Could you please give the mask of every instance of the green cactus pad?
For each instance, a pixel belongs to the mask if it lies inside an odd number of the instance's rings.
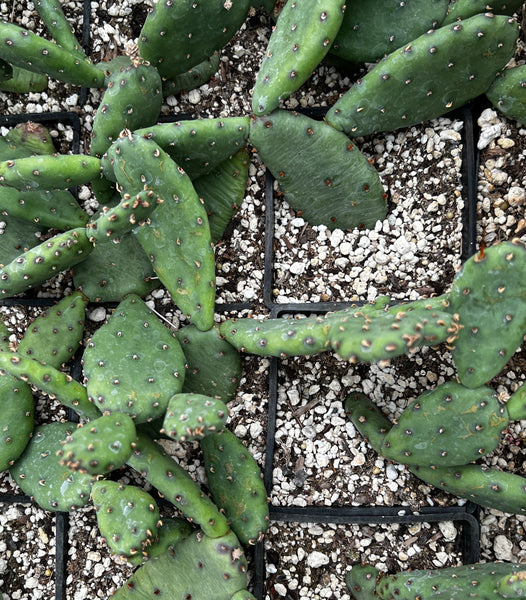
[[[138,38],[138,47],[141,58],[150,62],[165,79],[172,79],[196,66],[226,45],[245,21],[250,7],[250,0],[235,0],[227,4],[222,0],[209,0],[203,3],[191,2],[175,2],[171,0],[162,0],[151,7]]]
[[[243,550],[234,534],[230,532],[219,538],[211,538],[200,531],[185,538],[175,545],[173,552],[163,554],[155,560],[150,560],[140,567],[112,597],[113,600],[143,600],[163,597],[184,600],[231,600],[233,595],[247,586],[247,563]]]
[[[381,453],[386,457],[397,462],[414,465],[445,467],[468,464],[493,451],[499,444],[503,431],[508,424],[508,414],[505,407],[500,404],[493,390],[487,387],[470,389],[455,381],[450,381],[422,394],[406,408],[395,424],[385,436]]]
[[[115,413],[110,415],[104,415],[81,426],[71,433],[63,443],[63,447],[58,453],[61,463],[74,471],[78,471],[95,475],[101,475],[112,471],[125,465],[132,452],[136,437],[136,431],[133,419],[125,413]]]
[[[35,73],[13,65],[13,70],[12,77],[7,80],[0,81],[0,91],[19,93],[31,93],[29,92],[39,93],[45,91],[48,87],[48,80],[47,76],[39,73]]]
[[[4,224],[0,237],[0,268],[14,260],[24,253],[33,248],[41,243],[42,227],[32,222],[20,219],[9,214],[7,215],[2,215],[2,221]]]
[[[359,564],[355,564],[347,573],[345,579],[347,587],[355,600],[371,600],[374,594],[376,586],[376,583],[380,575],[380,571],[371,565]]]
[[[354,137],[406,127],[435,118],[464,105],[468,101],[486,92],[497,75],[514,55],[518,33],[518,24],[510,17],[486,13],[424,34],[390,54],[350,88],[333,106],[326,115],[326,121],[334,127]]]
[[[377,406],[373,403],[369,397],[360,392],[354,392],[347,396],[344,403],[345,413],[359,432],[375,451],[381,455],[382,451],[384,438],[391,428],[392,424]]]
[[[482,0],[450,0],[447,15],[443,22],[443,25],[453,23],[458,20],[465,19],[474,16],[479,13],[484,13],[489,11],[495,14],[513,15],[515,12],[519,12],[524,0],[498,0],[494,1]]]
[[[60,465],[57,455],[62,443],[75,428],[77,424],[68,422],[54,422],[36,427],[32,437],[24,452],[10,469],[11,476],[25,494],[29,495],[43,510],[68,512],[82,507],[88,503],[90,499],[91,486],[94,480],[91,475],[71,472],[67,467]]]
[[[228,407],[221,401],[212,397],[193,393],[181,393],[173,396],[168,403],[162,431],[171,438],[179,442],[199,440],[211,433],[222,431],[229,416]]]
[[[38,155],[0,162],[0,184],[20,189],[35,190],[66,190],[77,185],[85,185],[100,177],[100,159],[91,156],[68,154],[53,154],[51,155]]]
[[[395,305],[386,310],[363,312],[359,310],[338,318],[338,312],[330,317],[331,325],[328,336],[332,348],[342,358],[351,362],[388,360],[399,355],[413,351],[422,346],[431,346],[446,342],[450,343],[456,338],[458,327],[454,316],[443,310],[435,310],[432,306],[414,307],[409,303],[399,307]]]
[[[262,160],[278,182],[284,198],[294,210],[301,211],[302,217],[312,225],[324,224],[330,229],[371,228],[386,217],[386,199],[383,186],[376,170],[348,137],[325,123],[295,112],[276,110],[271,115],[255,118],[251,121],[250,140],[257,150]]]
[[[526,420],[526,385],[523,383],[509,398],[506,404],[506,408],[509,416],[510,421],[517,420]]]
[[[456,467],[433,468],[421,466],[417,467],[410,467],[410,471],[425,482],[438,488],[461,497],[469,499],[482,506],[513,514],[526,514],[526,478],[516,474],[477,464],[454,466]]]
[[[76,228],[66,232],[58,234],[24,252],[0,269],[0,295],[4,297],[10,297],[39,285],[60,272],[71,267],[85,259],[93,249],[93,245],[89,241],[85,228]]]
[[[133,60],[129,66],[115,72],[107,78],[105,91],[93,120],[92,137],[90,148],[90,156],[101,157],[123,129],[131,130],[155,124],[161,112],[162,100],[162,83],[160,75],[154,67],[140,60]]]
[[[99,417],[100,413],[97,409],[89,400],[84,386],[70,376],[50,366],[33,359],[24,354],[13,352],[0,348],[0,376],[10,375],[24,382],[28,382],[58,401],[75,411],[81,418],[90,420]]]
[[[402,3],[398,0],[351,0],[346,2],[346,8],[342,24],[330,52],[353,63],[373,63],[412,41],[422,34],[441,25],[446,15],[449,0],[406,0]]]
[[[117,307],[107,323],[98,329],[88,343],[83,356],[84,373],[88,395],[91,401],[104,412],[124,412],[133,417],[137,423],[152,420],[163,415],[171,396],[181,391],[184,379],[185,363],[184,355],[176,338],[160,321],[139,296],[129,294]]]
[[[11,65],[6,61],[2,59],[0,59],[0,85],[2,81],[8,80],[12,77],[13,71],[12,65]]]
[[[166,96],[189,92],[190,90],[195,89],[203,85],[213,78],[218,71],[220,59],[219,54],[216,52],[209,58],[205,60],[183,73],[170,80],[163,81],[163,95]]]
[[[160,124],[135,130],[135,134],[155,141],[177,164],[181,166],[192,180],[212,172],[225,161],[247,145],[249,130],[249,117],[235,117],[188,120]]]
[[[57,369],[70,360],[80,345],[84,329],[85,311],[89,299],[80,292],[76,291],[62,299],[55,305],[46,310],[33,321],[26,331],[18,346],[18,352],[57,368]]]
[[[214,397],[226,403],[234,398],[242,373],[241,357],[238,351],[220,335],[219,325],[214,324],[210,329],[204,332],[193,325],[188,325],[178,330],[176,334],[186,358],[188,368],[186,373],[182,392],[192,392]]]
[[[96,512],[98,527],[113,554],[134,556],[146,550],[149,544],[157,538],[157,528],[161,525],[159,509],[153,497],[147,492],[132,485],[126,485],[107,480],[99,480],[92,485],[92,499]]]
[[[516,239],[510,242],[504,242],[482,250],[466,261],[454,279],[449,296],[450,300],[449,312],[458,315],[461,326],[453,353],[453,359],[457,368],[459,380],[466,386],[474,388],[485,384],[501,371],[520,345],[526,332],[526,289],[523,282],[526,278],[526,248]]]
[[[335,39],[344,17],[345,5],[341,0],[291,0],[282,7],[270,37],[265,55],[258,71],[252,95],[252,109],[255,115],[269,114],[305,82],[326,55]]]
[[[487,92],[486,96],[498,111],[507,117],[522,123],[526,123],[526,65],[522,65],[506,69],[496,78]]]
[[[6,375],[5,377],[0,377],[0,393],[2,413],[2,424],[0,430],[0,472],[10,468],[19,457],[25,449],[33,433],[34,421],[34,401],[29,385]]]
[[[43,124],[32,121],[28,121],[18,124],[11,128],[5,137],[11,147],[14,151],[10,156],[6,156],[5,160],[30,156],[35,154],[40,155],[50,155],[56,152],[52,136],[49,131]]]
[[[36,224],[42,228],[53,228],[64,230],[85,226],[89,219],[89,215],[82,209],[69,191],[44,191],[40,190],[34,191],[19,191],[14,188],[2,187],[2,219],[6,214]]]
[[[220,324],[220,333],[228,343],[241,352],[246,352],[262,356],[286,357],[291,356],[310,356],[320,353],[329,349],[328,333],[330,324],[322,316],[310,316],[312,317],[284,319],[280,318],[267,318],[262,320],[254,318],[236,318],[228,319]]]
[[[504,597],[499,595],[497,587],[502,578],[512,575],[521,566],[513,563],[499,562],[488,562],[429,570],[410,570],[393,574],[387,574],[383,573],[378,576],[374,592],[374,597],[383,600],[394,598],[401,600],[414,600],[418,598],[428,599],[437,598],[448,598],[448,600],[464,600],[470,597],[485,599]]]
[[[40,17],[53,40],[63,48],[73,53],[77,53],[85,56],[81,47],[74,33],[74,29],[67,19],[63,11],[62,6],[59,0],[36,0],[34,3],[35,9]]]
[[[230,158],[225,160],[208,174],[200,176],[193,181],[196,192],[203,201],[207,213],[212,241],[215,245],[222,237],[228,224],[243,202],[247,186],[249,164],[250,160],[247,149],[243,148]]]
[[[98,69],[93,64],[87,57],[82,57],[78,53],[65,49],[53,42],[45,39],[32,32],[12,23],[4,21],[0,23],[0,57],[14,66],[34,72],[47,75],[63,82],[86,87],[102,87],[104,83],[104,74]]]
[[[225,514],[232,529],[243,544],[254,544],[262,538],[269,525],[269,510],[266,490],[263,481],[263,475],[258,464],[240,440],[227,429],[220,433],[212,433],[204,437],[201,441],[203,456],[209,487],[215,502]]]
[[[154,272],[149,259],[133,234],[129,233],[122,236],[117,244],[110,240],[97,244],[87,258],[73,269],[73,279],[76,287],[80,290],[93,302],[120,302],[127,294],[134,294],[144,297],[154,289],[160,286],[160,282]]]
[[[126,463],[141,474],[150,484],[154,486],[165,499],[175,505],[189,521],[197,523],[207,535],[217,538],[226,534],[229,529],[227,520],[214,503],[201,489],[197,483],[172,457],[168,455],[160,445],[155,442],[147,435],[138,431],[135,449]]]
[[[510,573],[505,575],[497,584],[496,589],[497,593],[503,598],[521,598],[526,596],[526,571],[523,563],[516,565],[510,565],[513,569]]]

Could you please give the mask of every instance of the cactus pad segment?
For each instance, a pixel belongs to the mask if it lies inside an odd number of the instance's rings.
[[[111,241],[96,244],[93,250],[86,259],[74,268],[73,275],[75,286],[85,294],[93,302],[120,302],[127,294],[134,294],[143,297],[159,286],[160,282],[156,277],[150,262],[134,235],[130,233],[122,236],[118,244]]]
[[[286,200],[293,209],[302,211],[302,216],[312,225],[324,224],[330,229],[373,228],[378,220],[383,220],[386,215],[386,201],[383,186],[376,170],[348,137],[323,122],[317,121],[299,113],[278,110],[268,116],[256,117],[251,121],[250,140],[257,150],[262,160],[278,182]]]
[[[28,328],[20,341],[17,349],[20,354],[26,354],[32,358],[57,368],[71,359],[80,345],[84,329],[85,311],[89,299],[80,292],[76,291],[62,299],[55,305],[49,308],[35,319]]]
[[[499,72],[514,55],[518,31],[516,21],[510,17],[486,13],[424,34],[388,55],[345,93],[327,113],[326,121],[334,127],[352,136],[361,136],[381,131],[390,131],[435,118],[463,105],[468,101],[486,92]]]
[[[392,574],[380,573],[377,578],[373,597],[383,600],[394,598],[402,600],[413,600],[417,598],[429,599],[446,597],[450,600],[463,600],[469,597],[484,599],[506,597],[500,596],[497,588],[500,580],[515,573],[520,566],[514,563],[498,562],[464,565],[433,570],[410,570]]]
[[[11,65],[6,61],[2,59],[0,59],[0,83],[6,80],[8,80],[12,77],[13,71],[12,65]]]
[[[217,73],[219,66],[219,53],[215,52],[212,56],[185,72],[180,74],[170,80],[163,81],[163,96],[175,95],[181,92],[188,92],[201,86],[208,82]]]
[[[249,117],[236,117],[188,120],[178,121],[171,123],[163,123],[148,127],[137,129],[134,133],[156,142],[177,164],[181,166],[192,180],[200,176],[211,172],[225,160],[234,155],[247,145],[249,130]]]
[[[247,185],[249,164],[250,163],[248,152],[246,148],[240,150],[232,157],[224,161],[208,174],[199,177],[193,181],[196,192],[203,201],[207,213],[212,242],[217,243],[222,237],[233,216],[242,205]]]
[[[105,91],[94,118],[90,151],[91,156],[101,157],[123,129],[134,130],[140,126],[145,127],[156,123],[161,111],[162,101],[162,83],[160,75],[155,68],[147,63],[135,60],[127,67],[115,72],[107,78]]]
[[[23,253],[36,246],[41,242],[42,227],[32,222],[20,219],[8,214],[1,217],[4,225],[0,235],[0,254],[1,260],[7,264],[17,258]]]
[[[83,356],[84,373],[88,395],[91,401],[104,412],[124,412],[133,417],[137,423],[152,420],[164,414],[166,407],[171,396],[181,391],[184,379],[185,361],[184,355],[176,338],[160,321],[140,297],[130,293],[117,307],[107,322],[97,330],[88,343]]]
[[[173,396],[168,403],[162,431],[171,438],[179,442],[199,440],[211,433],[222,431],[229,415],[228,407],[220,400],[205,395],[190,393],[181,393]]]
[[[12,77],[7,80],[0,81],[0,91],[19,93],[28,93],[32,92],[37,93],[45,91],[48,87],[48,77],[39,73],[35,73],[13,65],[13,70]]]
[[[131,455],[136,437],[136,431],[133,419],[125,413],[115,413],[110,415],[104,415],[81,426],[72,432],[63,443],[63,447],[58,453],[60,462],[72,470],[98,475],[110,472],[123,466]]]
[[[154,270],[182,312],[203,331],[209,329],[213,325],[215,294],[215,260],[206,211],[188,176],[154,141],[125,131],[108,151],[119,184],[130,193],[136,193],[145,187],[153,190],[163,201],[151,215],[147,226],[135,228],[134,234],[151,262]]]
[[[400,307],[394,306],[386,310],[362,312],[358,310],[339,319],[337,312],[330,316],[331,325],[328,336],[332,349],[343,358],[352,362],[386,360],[414,350],[422,346],[431,346],[455,340],[458,330],[458,326],[453,316],[444,310],[435,310],[431,307],[415,308],[409,303]]]
[[[151,560],[142,565],[112,597],[113,600],[144,600],[162,597],[177,599],[200,600],[231,600],[234,594],[247,587],[247,562],[242,547],[234,534],[230,532],[218,538],[209,537],[200,531],[185,538],[174,546],[173,552],[163,554],[155,560]]]
[[[229,528],[226,518],[208,496],[204,493],[196,482],[172,457],[168,455],[160,445],[155,442],[147,435],[138,431],[135,449],[126,463],[141,474],[150,484],[154,486],[165,499],[173,504],[192,522],[197,523],[207,535],[217,538],[226,534]]]
[[[40,190],[34,191],[19,191],[14,188],[2,187],[2,216],[7,214],[17,218],[36,223],[41,227],[53,228],[64,230],[85,226],[89,219],[88,215],[79,205],[72,194],[68,190],[44,191]]]
[[[0,162],[0,184],[20,189],[35,190],[66,190],[77,185],[85,185],[100,177],[100,161],[97,157],[69,154],[53,154],[51,155],[39,155]]]
[[[252,109],[255,115],[269,114],[305,82],[326,55],[335,39],[344,17],[345,5],[341,0],[291,0],[284,5],[277,19],[269,40],[266,53],[261,63],[252,94]]]
[[[7,61],[14,66],[34,72],[47,75],[63,82],[86,87],[102,87],[104,83],[104,74],[87,58],[63,48],[57,44],[47,40],[30,31],[11,23],[3,21],[0,25],[0,57]]]
[[[0,378],[0,409],[2,413],[2,423],[0,429],[0,472],[10,468],[19,457],[25,449],[32,435],[34,424],[34,402],[30,387],[25,383],[7,376]]]
[[[60,465],[56,452],[61,448],[61,443],[71,431],[75,429],[76,424],[68,422],[54,422],[36,427],[32,437],[24,452],[10,469],[11,476],[25,494],[30,495],[43,510],[68,512],[80,508],[88,503],[92,484],[94,479],[91,475],[71,472],[67,467]]]
[[[364,564],[355,564],[346,574],[345,579],[347,587],[355,600],[370,600],[373,596],[375,591],[376,583],[380,575],[380,571],[373,566]]]
[[[52,137],[48,129],[40,123],[32,121],[28,121],[18,124],[9,130],[5,137],[9,144],[12,150],[11,155],[4,158],[11,159],[22,157],[27,157],[35,154],[40,155],[50,155],[56,152]]]
[[[266,490],[263,481],[263,475],[257,463],[239,438],[228,430],[224,430],[220,433],[212,433],[204,437],[201,441],[203,456],[209,487],[215,502],[224,512],[232,528],[242,543],[253,544],[261,540],[269,525],[269,510]]]
[[[487,92],[486,96],[497,110],[507,117],[522,123],[526,122],[526,65],[522,65],[506,69],[496,78]]]
[[[391,428],[392,424],[382,412],[372,401],[369,397],[360,392],[354,392],[347,396],[344,403],[345,412],[347,416],[356,428],[373,449],[380,454],[382,453],[383,443],[384,438]]]
[[[176,336],[180,343],[186,358],[188,368],[186,372],[183,388],[183,392],[192,392],[214,397],[226,403],[234,398],[242,373],[241,357],[238,351],[227,341],[223,339],[220,333],[219,325],[215,324],[209,330],[203,332],[193,325],[184,326],[176,332]]]
[[[508,15],[512,15],[516,12],[519,12],[523,3],[522,0],[492,0],[488,2],[488,0],[450,0],[447,15],[443,22],[443,26],[462,19],[466,19],[480,13],[488,12],[489,11],[495,14]]]
[[[209,0],[205,2],[175,2],[171,0],[162,0],[153,5],[145,20],[138,39],[138,48],[141,58],[150,62],[165,79],[172,79],[196,66],[226,45],[245,21],[250,7],[250,0],[235,0],[227,4],[222,0]]]
[[[110,480],[99,480],[92,485],[92,498],[96,512],[98,526],[110,549],[114,554],[134,556],[146,550],[149,544],[156,539],[157,529],[160,525],[159,509],[153,497],[147,492],[132,485],[124,485]]]
[[[508,424],[508,415],[505,407],[500,404],[493,390],[487,387],[472,389],[467,388],[455,381],[450,381],[420,395],[402,414],[385,437],[381,453],[388,458],[404,464],[444,467],[468,464],[491,452],[498,446],[503,431]]]
[[[506,408],[509,416],[510,421],[517,420],[526,420],[526,385],[522,384],[509,398],[506,404]]]
[[[420,466],[410,467],[410,471],[425,482],[445,491],[463,498],[467,498],[482,506],[514,514],[526,514],[526,478],[516,474],[491,468],[484,465],[471,464],[454,467],[434,468]]]
[[[246,352],[262,356],[284,357],[289,356],[311,356],[329,349],[328,333],[330,324],[323,317],[317,316],[310,317],[286,319],[278,318],[268,318],[261,320],[254,318],[236,318],[228,319],[220,324],[220,333],[232,346],[242,352]]]
[[[9,297],[39,285],[60,272],[71,267],[85,259],[94,248],[88,239],[85,228],[76,228],[67,232],[56,235],[28,250],[0,268],[0,296]]]
[[[478,387],[488,382],[501,371],[520,345],[526,332],[526,288],[524,284],[526,277],[526,248],[517,240],[503,242],[481,251],[466,261],[454,279],[450,293],[450,313],[458,315],[461,327],[453,352],[453,359],[457,368],[459,380],[467,387]]]
[[[413,40],[425,32],[435,28],[443,22],[448,6],[448,0],[407,0],[403,2],[396,0],[349,0],[347,5],[342,23],[330,52],[353,63],[373,63]]]
[[[526,572],[523,564],[516,565],[511,573],[506,575],[497,583],[496,590],[499,595],[504,598],[518,598],[526,596]]]
[[[75,35],[72,27],[68,21],[63,11],[62,6],[59,0],[36,0],[34,4],[37,12],[54,41],[66,50],[83,55],[83,51]]]
[[[70,376],[50,366],[39,362],[21,353],[4,350],[0,350],[0,376],[6,376],[11,375],[24,382],[28,382],[58,401],[75,411],[81,418],[90,420],[99,417],[100,413],[97,409],[89,400],[84,386]]]

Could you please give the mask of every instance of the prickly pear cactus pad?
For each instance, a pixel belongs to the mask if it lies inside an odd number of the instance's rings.
[[[526,65],[522,65],[506,69],[495,80],[489,89],[486,93],[487,97],[496,109],[504,115],[519,122],[524,123],[526,120]]]
[[[518,35],[517,22],[511,17],[487,13],[474,16],[469,19],[428,32],[393,52],[353,85],[329,111],[326,117],[327,123],[351,136],[362,136],[376,132],[393,130],[437,117],[465,104],[469,100],[487,91],[498,73],[513,56]],[[393,97],[397,98],[396,105],[391,102]]]
[[[228,407],[221,401],[212,397],[191,393],[175,394],[170,400],[167,407],[163,425],[163,431],[174,440],[183,442],[188,441],[199,440],[211,433],[222,431],[228,418]]]
[[[56,453],[61,449],[62,443],[75,428],[77,424],[66,422],[57,422],[37,426],[30,441],[23,453],[9,470],[14,480],[25,493],[33,498],[36,503],[45,510],[69,512],[85,505],[90,499],[91,488],[94,478],[88,474],[71,472],[67,467],[61,465]]]
[[[312,225],[324,224],[330,229],[371,228],[386,216],[386,199],[383,187],[377,172],[355,144],[345,135],[337,131],[323,122],[317,121],[300,113],[277,110],[269,115],[251,119],[250,141],[256,148],[262,160],[278,182],[286,201]]]
[[[150,310],[139,296],[129,294],[118,306],[106,324],[97,330],[87,345],[83,357],[84,374],[89,398],[103,411],[128,413],[138,423],[152,420],[164,414],[168,402],[171,396],[181,391],[184,379],[185,367],[185,359],[179,343],[175,337]]]
[[[165,596],[181,599],[186,598],[193,600],[231,600],[233,594],[247,587],[247,562],[242,548],[234,533],[230,532],[219,538],[211,538],[201,532],[196,532],[175,545],[171,553],[166,553],[155,560],[150,560],[137,570],[134,574],[113,597],[116,600],[128,600],[136,598],[142,600]]]
[[[460,381],[468,387],[477,387],[486,383],[501,371],[520,345],[526,332],[526,291],[524,284],[526,273],[526,247],[517,240],[500,243],[481,250],[467,261],[455,277],[450,293],[450,312],[457,315],[462,326],[454,346],[453,357]]]

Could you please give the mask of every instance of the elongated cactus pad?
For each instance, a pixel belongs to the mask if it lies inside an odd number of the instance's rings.
[[[93,302],[120,302],[127,294],[135,294],[143,298],[155,288],[159,287],[160,283],[153,270],[150,259],[146,255],[135,237],[131,232],[122,236],[117,245],[111,240],[96,244],[93,250],[84,261],[75,266],[73,273],[73,279],[76,287],[80,290]]]
[[[196,532],[177,543],[171,553],[166,553],[142,565],[112,597],[115,600],[144,600],[148,598],[169,597],[174,599],[209,600],[232,600],[232,595],[247,587],[247,562],[242,548],[234,533],[230,532],[219,538],[212,538],[200,532]]]
[[[166,96],[179,94],[181,92],[188,92],[201,86],[214,77],[218,70],[220,60],[219,53],[215,52],[212,56],[185,72],[180,74],[169,80],[163,81],[163,95]]]
[[[390,131],[435,118],[463,105],[468,101],[486,92],[499,72],[513,56],[518,35],[517,22],[510,17],[487,13],[474,16],[469,19],[428,32],[390,54],[350,88],[333,106],[326,115],[326,122],[351,136],[361,136],[381,131]]]
[[[32,436],[34,425],[34,401],[29,385],[14,378],[6,376],[0,378],[0,406],[2,413],[0,433],[0,472],[10,468],[23,452]]]
[[[209,0],[205,2],[175,2],[171,0],[162,0],[153,5],[146,18],[138,39],[138,47],[141,58],[150,62],[165,79],[172,79],[194,67],[211,56],[215,51],[227,44],[246,19],[250,5],[250,0],[237,0],[227,3],[222,0]]]
[[[132,485],[124,485],[110,480],[99,480],[92,485],[92,499],[95,507],[99,529],[106,541],[111,551],[116,554],[133,556],[145,551],[150,543],[157,538],[157,528],[161,525],[159,509],[153,497],[147,492]]]
[[[60,465],[57,453],[61,447],[61,443],[76,427],[76,423],[64,422],[54,422],[36,427],[31,439],[23,453],[10,469],[11,475],[22,491],[31,497],[43,510],[68,512],[80,508],[88,503],[90,499],[91,486],[94,480],[91,475],[71,472],[67,467]]]
[[[56,152],[52,137],[48,129],[40,123],[32,121],[27,121],[18,124],[11,128],[5,137],[11,148],[11,155],[6,155],[4,159],[11,159],[30,156],[34,154],[45,155],[50,155]]]
[[[354,392],[347,396],[344,403],[345,413],[360,433],[377,453],[382,453],[383,443],[385,436],[391,428],[392,424],[382,412],[372,401],[369,397],[360,392]]]
[[[85,311],[89,299],[80,292],[76,291],[62,299],[55,305],[49,308],[36,318],[27,329],[17,348],[18,352],[57,368],[57,369],[70,360],[80,345],[84,329]]]
[[[231,344],[240,351],[265,356],[285,357],[290,356],[307,356],[314,355],[329,349],[328,335],[330,324],[321,316],[311,316],[313,317],[287,319],[275,318],[267,318],[262,320],[254,318],[234,318],[224,321],[220,326],[221,335]]]
[[[0,265],[0,296],[9,297],[39,285],[58,273],[75,265],[85,259],[93,249],[93,245],[90,243],[84,228],[76,228],[67,232],[56,235],[21,254],[6,265]]]
[[[402,600],[445,598],[452,600],[463,600],[468,597],[487,598],[517,598],[515,581],[510,581],[510,588],[514,589],[514,594],[506,596],[506,585],[502,583],[515,576],[521,568],[520,564],[501,562],[488,562],[429,570],[411,570],[390,574],[382,573],[370,565],[354,565],[346,577],[347,587],[356,600],[368,600],[373,597],[382,600],[388,600],[395,598]]]
[[[510,397],[506,403],[506,407],[510,420],[526,420],[526,385],[522,384]]]
[[[0,81],[0,91],[19,93],[27,93],[32,92],[37,93],[45,91],[48,87],[48,80],[47,76],[42,74],[33,72],[16,66],[13,66],[12,78],[6,80]]]
[[[506,69],[496,78],[489,89],[486,93],[487,97],[496,109],[507,117],[522,123],[526,122],[526,65],[522,65]]]
[[[495,14],[512,15],[516,12],[519,12],[523,3],[522,0],[487,0],[450,0],[448,8],[448,13],[442,24],[444,25],[449,24],[462,19],[466,19],[480,13],[491,11]]]
[[[267,46],[267,50],[259,69],[253,90],[252,107],[254,114],[261,115],[269,114],[274,110],[306,81],[327,53],[333,43],[344,18],[345,4],[340,0],[291,0],[284,5],[278,17]]]
[[[32,222],[20,219],[9,214],[2,215],[3,229],[0,238],[0,252],[1,260],[8,264],[25,252],[39,245],[42,239],[41,236],[43,228]]]
[[[0,184],[20,189],[35,190],[66,190],[77,185],[85,185],[100,177],[100,159],[91,156],[67,154],[54,154],[52,155],[39,155],[0,162]]]
[[[104,74],[98,69],[93,64],[87,57],[83,57],[39,36],[32,32],[12,23],[0,21],[0,57],[15,66],[52,77],[66,83],[89,87],[102,87],[104,83]]]
[[[422,394],[410,404],[385,436],[381,453],[388,458],[404,464],[444,467],[468,464],[491,452],[498,446],[503,431],[508,424],[508,414],[505,407],[498,402],[495,392],[487,387],[470,389],[454,381],[450,381]]]
[[[449,0],[406,0],[402,3],[398,0],[348,0],[342,23],[330,52],[353,63],[373,63],[401,47],[411,42],[422,34],[441,25],[446,15]]]
[[[138,432],[135,448],[127,463],[144,477],[152,485],[156,488],[165,499],[175,505],[191,522],[195,522],[211,537],[218,538],[226,534],[229,529],[227,520],[214,503],[201,489],[195,480],[170,456],[163,449],[147,435],[139,431]]]
[[[206,436],[201,440],[201,444],[209,487],[215,502],[225,514],[231,527],[243,544],[254,544],[262,538],[269,525],[269,510],[266,490],[263,481],[263,475],[259,466],[240,439],[228,430],[218,433],[212,433]]]
[[[526,277],[526,248],[516,239],[510,242],[504,242],[482,250],[466,261],[454,279],[450,293],[450,305],[448,309],[452,314],[457,314],[461,325],[453,352],[453,357],[460,381],[468,387],[478,387],[486,383],[501,371],[520,345],[526,332],[526,288],[524,284]]]
[[[247,145],[249,130],[249,117],[235,117],[188,120],[157,124],[151,127],[138,128],[134,133],[156,142],[188,175],[192,180],[211,172],[225,161]]]
[[[66,50],[83,55],[83,50],[75,35],[73,27],[68,21],[63,11],[60,0],[35,0],[35,9],[54,41]]]
[[[135,443],[136,435],[135,425],[132,418],[124,413],[115,413],[110,415],[106,414],[81,426],[68,435],[64,442],[61,450],[57,452],[60,462],[72,470],[97,475],[108,473],[123,466],[131,455]]]
[[[172,439],[182,442],[187,441],[200,440],[208,434],[222,431],[229,416],[228,407],[220,400],[205,395],[190,393],[181,393],[173,396],[168,403],[163,424],[163,431]]]
[[[250,141],[256,148],[262,160],[278,182],[284,198],[294,210],[300,211],[305,220],[312,225],[324,224],[330,229],[373,228],[378,220],[383,220],[386,215],[386,200],[383,186],[375,169],[352,141],[347,136],[324,123],[295,112],[277,110],[270,115],[251,119]]]
[[[83,356],[84,373],[88,395],[92,402],[103,411],[128,413],[138,423],[152,420],[163,415],[171,396],[181,391],[184,379],[185,359],[179,343],[175,337],[160,321],[140,297],[130,294],[117,307],[108,322],[97,330],[88,343]]]
[[[183,386],[183,392],[192,392],[214,397],[226,403],[234,398],[242,373],[242,367],[240,354],[232,345],[221,336],[219,325],[215,323],[210,329],[204,332],[193,325],[184,326],[176,332],[176,336],[180,343],[187,362],[187,369]]]

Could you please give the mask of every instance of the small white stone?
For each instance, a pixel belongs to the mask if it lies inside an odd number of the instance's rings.
[[[526,190],[520,187],[513,186],[510,187],[506,196],[508,203],[512,206],[519,206],[523,204],[526,200]]]
[[[106,309],[103,307],[97,307],[90,311],[88,315],[90,320],[94,322],[101,322],[105,320],[106,316]]]
[[[305,269],[305,264],[302,262],[295,262],[291,264],[290,268],[290,272],[296,275],[300,275],[304,273]]]
[[[287,595],[287,589],[283,584],[279,583],[275,583],[274,586],[275,591],[281,596],[284,597]]]
[[[439,528],[442,534],[445,541],[448,542],[453,541],[457,535],[457,531],[455,527],[453,522],[449,521],[439,522]]]
[[[314,568],[318,568],[329,563],[330,561],[329,557],[325,554],[317,551],[313,551],[308,555],[307,559],[307,563],[309,567]]]
[[[188,101],[192,104],[198,104],[201,100],[201,96],[200,92],[196,89],[195,89],[188,91]]]
[[[513,551],[513,543],[506,536],[502,535],[497,535],[494,541],[493,548],[497,560],[510,561],[514,560]]]

